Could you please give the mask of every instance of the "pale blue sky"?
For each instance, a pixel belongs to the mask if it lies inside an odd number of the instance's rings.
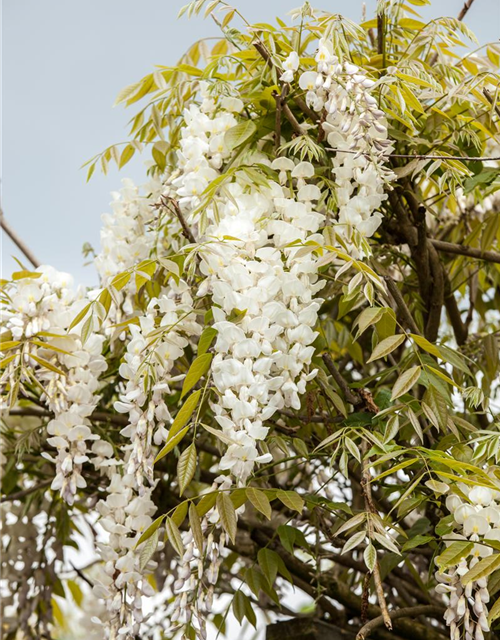
[[[210,20],[175,18],[185,0],[2,0],[3,27],[2,200],[5,216],[41,261],[74,274],[79,283],[96,283],[93,267],[83,267],[81,247],[88,240],[97,250],[99,243],[100,215],[108,210],[109,192],[120,188],[120,178],[129,176],[141,183],[143,179],[142,161],[136,158],[120,173],[113,168],[107,177],[97,172],[88,185],[80,165],[107,145],[126,139],[127,123],[134,111],[111,107],[120,89],[144,76],[157,64],[174,64],[189,43],[200,37],[217,33]],[[482,42],[500,40],[500,0],[476,0],[465,20]],[[277,15],[283,15],[300,4],[300,0],[234,0],[234,4],[252,21],[271,21]],[[358,0],[319,0],[310,4],[360,20],[362,3]],[[421,12],[427,18],[439,15],[457,15],[464,0],[435,0]],[[2,265],[5,278],[15,264],[10,255],[19,255],[12,243],[2,233]],[[367,0],[368,16],[373,10],[376,0]]]

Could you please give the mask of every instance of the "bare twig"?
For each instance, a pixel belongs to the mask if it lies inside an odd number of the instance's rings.
[[[0,503],[9,502],[21,499],[39,490],[47,487],[51,485],[53,478],[46,480],[39,483],[38,484],[24,490],[19,491],[15,493],[9,494],[5,496],[0,497]]]
[[[182,232],[186,239],[192,244],[196,244],[196,240],[194,236],[186,222],[182,213],[178,202],[174,198],[166,196],[161,196],[160,201],[161,205],[166,208],[171,210],[172,208],[175,215],[181,224]]]
[[[340,388],[344,396],[347,401],[355,406],[358,406],[364,402],[358,395],[353,393],[350,389],[346,381],[340,373],[336,367],[330,355],[325,353],[322,357],[325,364],[328,370]]]
[[[391,620],[403,618],[413,618],[421,615],[425,615],[433,617],[439,617],[443,615],[444,609],[445,608],[434,605],[420,605],[413,607],[409,607],[390,612],[389,616]],[[384,617],[382,615],[371,620],[362,627],[356,636],[356,640],[366,640],[373,631],[385,623]]]
[[[402,315],[404,321],[408,328],[416,335],[422,335],[411,314],[394,280],[389,276],[385,276],[384,278],[390,293]]]
[[[254,42],[253,45],[267,64],[270,69],[276,69],[277,71],[281,71],[281,69],[275,65],[268,50],[266,48],[264,44],[260,42]],[[294,96],[293,98],[295,102],[301,111],[311,119],[315,122],[318,121],[320,116],[307,106],[304,100],[298,96]],[[284,116],[288,118],[288,115],[284,112]]]
[[[500,264],[500,253],[492,251],[486,251],[473,247],[432,239],[430,241],[436,250],[447,253],[462,255],[494,263]]]
[[[496,103],[495,105],[494,99],[490,92],[485,88],[483,88],[483,93],[486,98],[494,108],[498,116],[500,116],[500,107],[498,107]]]
[[[368,535],[371,540],[373,531],[373,525],[370,514],[378,514],[373,502],[371,488],[370,461],[367,455],[368,446],[365,440],[362,445],[362,452],[364,457],[363,462],[362,469],[361,486],[365,504],[365,508],[368,514],[367,519]],[[372,573],[374,580],[377,598],[382,614],[383,623],[388,630],[392,630],[392,622],[390,617],[384,592],[383,585],[378,562],[376,558]]]
[[[466,0],[457,18],[460,21],[462,21],[469,10],[474,1],[475,0]]]
[[[76,574],[92,588],[95,586],[93,582],[86,576],[85,575],[82,570],[75,567],[73,563],[71,563],[71,565]]]
[[[281,128],[282,106],[282,99],[281,95],[276,92],[272,92],[276,103],[275,126],[275,156],[277,157],[279,154],[279,148],[281,144]]]
[[[40,263],[28,247],[10,226],[6,220],[4,214],[3,209],[0,208],[0,226],[22,253],[30,262],[35,268],[39,267]]]
[[[108,422],[120,426],[126,426],[129,422],[128,417],[124,415],[95,411],[88,419],[98,422]],[[16,407],[9,410],[7,414],[13,416],[44,417],[50,418],[55,417],[53,413],[47,410],[33,407]]]
[[[297,135],[304,135],[305,132],[298,122],[290,108],[285,101],[282,105],[282,109],[283,113],[287,119],[290,123],[293,129]]]
[[[500,161],[500,156],[485,156],[481,157],[465,156],[438,155],[416,154],[392,154],[380,154],[380,157],[391,158],[439,160],[455,160],[475,162],[482,161]],[[352,149],[344,149],[327,147],[327,150],[340,153],[363,155],[368,158],[370,158],[369,153],[362,153],[358,150]]]

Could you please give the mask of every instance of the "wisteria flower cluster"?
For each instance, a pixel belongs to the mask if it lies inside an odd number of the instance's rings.
[[[446,498],[446,506],[453,516],[454,523],[458,530],[450,536],[450,545],[452,540],[467,540],[474,543],[471,551],[455,566],[443,573],[437,572],[436,577],[439,583],[435,591],[449,595],[449,603],[445,616],[446,623],[450,626],[451,640],[460,640],[464,629],[466,640],[483,640],[484,634],[490,631],[488,620],[488,603],[490,599],[487,577],[469,581],[464,585],[461,580],[482,559],[492,555],[495,551],[488,541],[500,541],[500,508],[499,504],[500,492],[482,486],[470,487],[463,484],[460,488],[467,499],[463,499],[454,493]],[[480,543],[486,540],[486,544]]]
[[[499,113],[495,47],[457,61],[457,35],[470,36],[462,20],[440,19],[426,26],[399,0],[378,3],[378,19],[357,26],[339,16],[313,10],[308,3],[293,12],[301,26],[254,25],[247,33],[229,26],[239,12],[220,0],[195,0],[184,11],[212,14],[224,33],[218,43],[197,42],[175,67],[161,67],[120,94],[118,102],[150,101],[131,121],[131,141],[111,147],[90,161],[89,174],[115,160],[121,169],[139,149],[151,154],[143,187],[125,179],[102,220],[100,251],[93,252],[99,288],[74,288],[71,277],[49,266],[22,266],[2,286],[1,375],[2,397],[2,574],[0,588],[7,640],[72,636],[65,618],[76,605],[82,609],[90,638],[207,640],[214,624],[218,633],[232,633],[232,617],[256,627],[294,612],[287,585],[301,589],[311,601],[311,615],[361,640],[385,627],[411,640],[485,640],[500,616],[500,600],[494,603],[500,543],[500,441],[495,414],[499,393],[498,325],[498,158],[494,158]]]

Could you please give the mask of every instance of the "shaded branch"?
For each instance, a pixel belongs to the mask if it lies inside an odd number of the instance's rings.
[[[449,279],[445,273],[445,296],[444,301],[446,310],[458,345],[462,345],[466,342],[468,335],[468,325],[463,322],[459,308],[451,287]],[[471,309],[473,308],[471,304]]]
[[[21,499],[39,490],[47,487],[51,485],[53,479],[51,478],[29,488],[4,496],[0,496],[0,503],[9,502]]]
[[[389,276],[384,276],[384,280],[387,286],[389,291],[395,302],[407,327],[411,330],[411,332],[417,335],[422,335],[406,304],[400,291],[393,279]]]
[[[477,259],[500,264],[500,253],[486,250],[486,251],[473,247],[432,239],[430,241],[437,251],[471,257]]]
[[[322,357],[325,364],[328,370],[340,388],[346,400],[351,404],[358,406],[364,403],[362,399],[351,391],[348,384],[336,367],[330,355],[325,353]]]
[[[389,616],[391,620],[395,620],[403,618],[413,618],[420,615],[426,615],[432,617],[440,617],[444,614],[445,608],[433,605],[419,605],[419,606],[404,608],[391,612]],[[382,615],[373,619],[367,623],[361,628],[356,637],[356,640],[366,640],[373,631],[384,624],[385,621]]]

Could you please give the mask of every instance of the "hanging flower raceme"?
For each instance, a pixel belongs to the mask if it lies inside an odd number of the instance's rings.
[[[84,345],[77,333],[65,333],[72,319],[84,303],[82,292],[76,294],[72,289],[72,278],[67,274],[58,272],[50,267],[41,267],[34,272],[14,281],[8,289],[12,303],[6,314],[6,328],[13,338],[5,355],[10,361],[2,374],[1,383],[14,389],[30,382],[24,371],[30,367],[37,384],[43,389],[40,399],[54,415],[47,427],[49,445],[58,450],[55,458],[47,452],[41,454],[56,465],[56,474],[50,488],[59,491],[61,496],[68,504],[72,505],[78,490],[87,486],[82,474],[82,464],[89,460],[89,443],[99,438],[91,429],[89,417],[99,402],[99,377],[107,366],[102,354],[103,337],[94,334]]]
[[[138,325],[130,325],[131,336],[123,362],[120,367],[120,374],[127,382],[119,401],[115,402],[115,409],[120,413],[128,414],[130,422],[120,433],[131,441],[122,448],[129,453],[126,472],[136,478],[136,486],[141,487],[144,481],[153,484],[153,447],[161,445],[165,441],[172,418],[164,399],[171,391],[171,383],[180,380],[182,376],[171,374],[176,362],[183,354],[190,339],[195,339],[201,334],[202,328],[198,322],[189,287],[182,279],[177,285],[172,279],[171,284],[149,302],[146,312],[140,319]]]
[[[339,210],[336,231],[348,240],[371,237],[381,224],[382,216],[378,209],[387,196],[384,192],[387,183],[395,177],[385,164],[386,158],[393,150],[392,142],[388,139],[385,115],[378,107],[376,98],[370,93],[375,84],[360,68],[347,61],[342,61],[334,54],[332,42],[321,39],[316,57],[318,71],[307,71],[301,74],[299,81],[300,88],[306,91],[306,102],[315,111],[323,113],[323,128],[333,153],[333,173],[336,185],[335,194]]]
[[[454,532],[448,535],[447,546],[459,541],[469,541],[472,545],[472,550],[466,551],[458,564],[450,567],[445,571],[437,571],[436,576],[438,583],[436,592],[449,595],[449,604],[445,614],[445,620],[450,629],[451,640],[483,640],[484,636],[490,629],[488,621],[488,603],[490,599],[487,576],[476,579],[469,579],[469,573],[482,559],[487,558],[494,553],[493,547],[481,541],[500,541],[500,492],[481,486],[470,487],[462,484],[459,488],[464,499],[455,494],[447,496],[446,506],[453,516]]]
[[[93,619],[96,623],[105,625],[107,636],[110,640],[131,640],[136,637],[140,630],[140,625],[144,618],[142,608],[142,596],[153,596],[154,590],[147,579],[147,574],[155,569],[156,563],[147,556],[143,556],[143,545],[137,546],[141,535],[151,524],[156,507],[151,498],[152,488],[142,487],[139,495],[136,490],[136,477],[127,473],[123,475],[117,472],[112,475],[110,484],[107,489],[108,496],[97,504],[97,508],[101,518],[99,522],[107,535],[107,540],[97,543],[104,565],[104,574],[94,588],[94,593],[105,602],[109,619],[103,622],[98,618]]]

